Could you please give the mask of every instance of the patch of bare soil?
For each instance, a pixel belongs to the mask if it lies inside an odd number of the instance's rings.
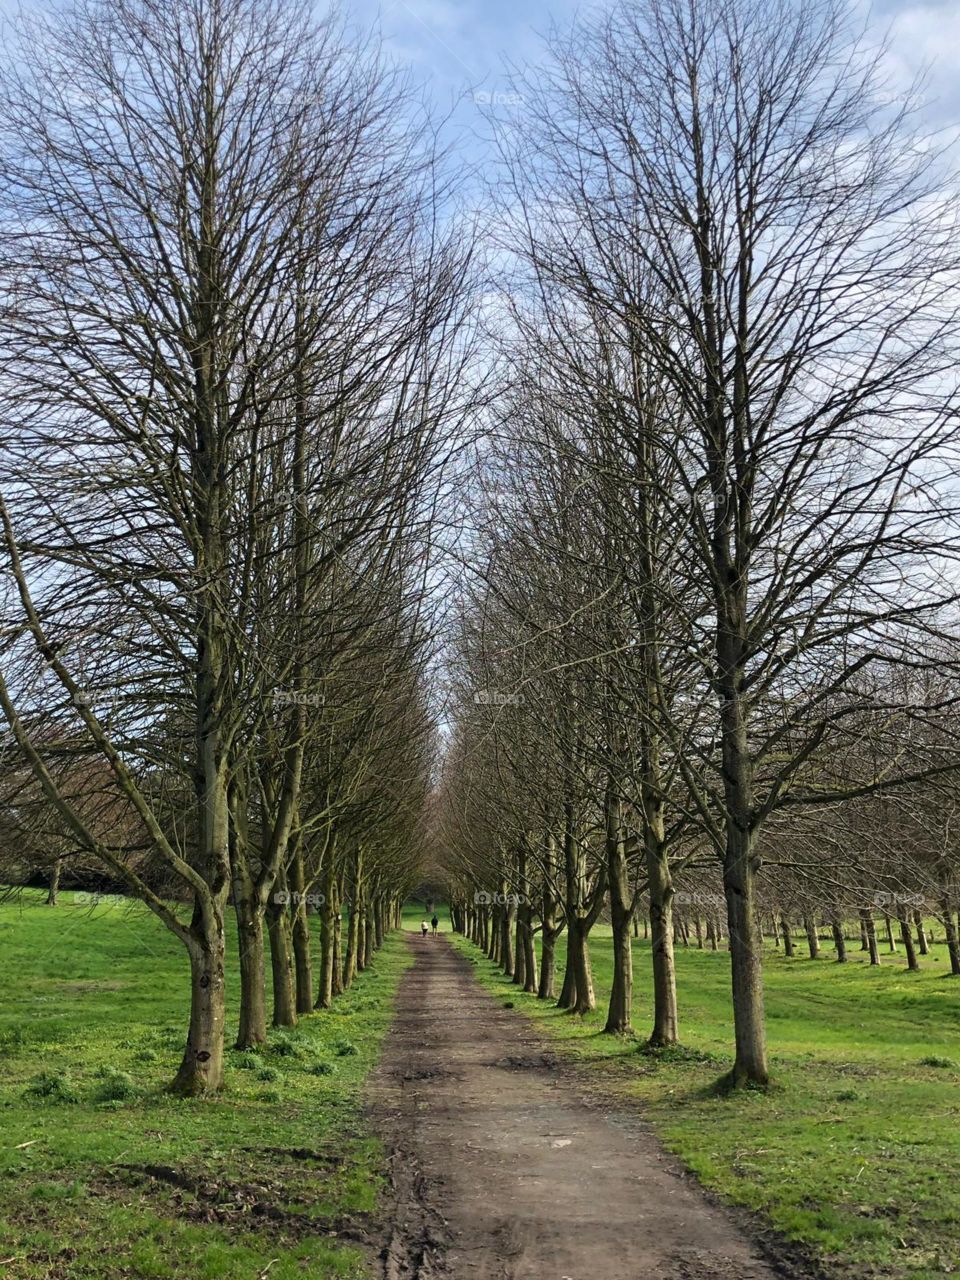
[[[387,1147],[391,1194],[381,1262],[384,1280],[606,1280],[763,1280],[817,1276],[816,1269],[801,1269],[770,1239],[761,1244],[741,1222],[716,1203],[670,1158],[636,1117],[602,1110],[582,1096],[574,1073],[544,1046],[528,1023],[505,1009],[477,983],[470,965],[442,938],[409,938],[417,959],[400,984],[396,1017],[370,1088],[370,1111]]]
[[[201,1176],[183,1168],[161,1164],[125,1165],[117,1166],[89,1189],[94,1193],[115,1195],[132,1186],[148,1199],[164,1197],[177,1217],[203,1223],[216,1223],[232,1229],[265,1231],[287,1240],[297,1240],[309,1236],[330,1235],[349,1242],[368,1245],[372,1242],[365,1224],[360,1218],[343,1216],[336,1219],[321,1219],[286,1208],[282,1200],[296,1184],[295,1179],[280,1170],[281,1176],[273,1177],[266,1173],[258,1182],[237,1182],[209,1175]],[[269,1149],[300,1160],[315,1161],[324,1165],[339,1163],[338,1158],[303,1149]]]

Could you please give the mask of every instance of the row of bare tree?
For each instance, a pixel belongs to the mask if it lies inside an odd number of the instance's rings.
[[[761,890],[818,885],[821,913],[862,887],[929,894],[955,932],[957,851],[951,823],[960,743],[958,452],[958,200],[944,157],[920,131],[909,95],[893,98],[883,80],[884,53],[861,39],[835,0],[623,0],[549,41],[546,67],[514,85],[522,109],[500,131],[504,178],[499,215],[505,269],[500,398],[477,467],[478,509],[468,538],[450,656],[451,728],[433,833],[458,903],[459,922],[486,943],[525,988],[552,997],[558,938],[565,932],[566,964],[559,1005],[582,1012],[594,1006],[587,935],[609,902],[616,969],[607,1030],[631,1026],[631,928],[642,902],[651,915],[655,1045],[678,1038],[673,949],[673,895],[718,886],[730,952],[736,1051],[733,1084],[767,1081],[762,976]]]
[[[335,16],[319,19],[295,0],[79,0],[44,17],[23,19],[0,79],[0,398],[4,407],[0,467],[0,586],[3,832],[7,864],[35,852],[34,865],[91,865],[145,903],[185,946],[191,973],[190,1029],[175,1088],[191,1094],[219,1088],[225,1061],[225,915],[232,902],[239,937],[240,1045],[265,1039],[264,935],[269,937],[276,1025],[328,1003],[368,960],[415,873],[435,735],[429,697],[435,547],[433,519],[468,402],[470,239],[449,211],[449,179],[411,85]],[[320,975],[310,974],[310,923],[320,919]]]

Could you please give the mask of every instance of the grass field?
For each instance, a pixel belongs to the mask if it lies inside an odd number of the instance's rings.
[[[581,1020],[519,991],[469,942],[457,937],[457,945],[474,961],[480,981],[531,1018],[564,1049],[595,1068],[598,1087],[637,1101],[664,1141],[706,1185],[808,1247],[837,1276],[900,1277],[922,1280],[960,1272],[960,979],[950,977],[945,948],[934,946],[920,973],[909,974],[894,955],[872,970],[851,943],[850,963],[838,966],[827,949],[818,961],[770,952],[766,961],[768,1032],[774,1082],[769,1091],[723,1097],[713,1087],[732,1062],[728,956],[677,947],[678,993],[684,1050],[652,1056],[642,1051],[642,1041],[605,1036],[601,1026],[613,968],[609,928],[598,926],[591,938],[599,1011]],[[651,998],[649,947],[639,940],[634,947],[636,1030],[647,1033]]]
[[[396,934],[333,1010],[308,1016],[294,1032],[273,1032],[269,1049],[257,1054],[229,1051],[227,1092],[216,1100],[178,1100],[163,1091],[182,1054],[188,1003],[188,969],[182,948],[147,911],[127,903],[110,901],[92,908],[65,892],[54,910],[40,905],[43,895],[26,893],[21,904],[0,906],[0,951],[4,986],[0,1004],[0,1265],[10,1280],[156,1278],[212,1280],[299,1280],[365,1276],[361,1247],[363,1216],[376,1205],[381,1152],[362,1124],[359,1093],[388,1025],[397,982],[410,957]],[[236,1027],[236,982],[228,988],[228,1036]]]

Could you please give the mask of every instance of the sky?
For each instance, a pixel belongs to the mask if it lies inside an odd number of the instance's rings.
[[[590,0],[579,4],[574,0],[348,0],[348,12],[359,25],[379,24],[387,51],[398,61],[408,65],[425,86],[440,112],[455,106],[452,123],[457,143],[467,152],[481,156],[483,125],[479,108],[493,94],[504,94],[503,61],[537,63],[541,39],[553,20],[562,27],[594,7]],[[855,0],[854,7],[879,35],[886,31],[890,37],[889,75],[893,86],[907,86],[919,70],[929,68],[929,82],[924,100],[926,115],[932,125],[950,126],[960,124],[960,0],[928,0],[927,4],[904,0],[877,0],[871,5]],[[500,101],[497,106],[511,110],[511,103]]]

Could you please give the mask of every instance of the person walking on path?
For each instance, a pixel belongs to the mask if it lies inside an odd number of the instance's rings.
[[[431,923],[433,935],[437,935],[438,932],[439,922],[438,916],[435,913],[432,918]]]
[[[424,938],[428,935],[428,925],[426,920],[422,920],[421,925],[421,931]]]

